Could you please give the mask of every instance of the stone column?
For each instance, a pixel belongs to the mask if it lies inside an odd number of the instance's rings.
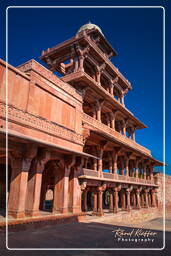
[[[144,197],[144,193],[142,193],[141,196],[141,207],[144,207],[145,205]]]
[[[121,173],[119,174],[124,175],[124,160],[122,156],[121,159]]]
[[[151,192],[152,203],[151,204],[152,207],[156,207],[156,197],[154,188]]]
[[[147,179],[146,174],[146,165],[144,163],[144,179],[146,180]]]
[[[112,158],[109,154],[109,173],[112,173],[113,168],[112,167]]]
[[[136,209],[136,195],[134,190],[133,197],[133,209]]]
[[[153,180],[153,164],[151,164],[150,167],[150,180]]]
[[[148,195],[148,199],[149,207],[152,207],[151,199],[151,195],[149,190]]]
[[[109,208],[109,212],[113,212],[114,211],[113,198],[113,190],[112,189],[109,191],[110,195]]]
[[[96,73],[96,80],[99,85],[101,83],[100,80],[101,73],[102,72],[98,71]]]
[[[126,210],[129,211],[130,211],[130,189],[126,189],[127,203]]]
[[[136,162],[136,168],[135,172],[136,174],[136,178],[138,178],[139,171],[138,166],[139,162],[137,160]]]
[[[121,100],[121,104],[125,106],[124,101],[124,95],[122,95]]]
[[[115,114],[112,112],[110,112],[111,124],[111,128],[115,130]]]
[[[114,87],[114,84],[112,83],[110,83],[109,87],[109,91],[112,96],[114,95],[113,91]]]
[[[140,190],[138,189],[136,189],[136,193],[137,203],[137,209],[140,209],[141,208],[140,201]]]
[[[145,194],[145,208],[148,208],[149,207],[148,196],[148,190],[146,189],[144,190]]]
[[[94,198],[93,211],[93,215],[96,215],[97,213],[97,191],[94,191]]]
[[[96,107],[97,119],[100,123],[101,121],[101,110],[103,102],[101,102],[98,100],[96,100]]]
[[[86,190],[88,189],[84,190],[84,209],[86,213],[88,211],[87,202],[87,196],[88,190]]]
[[[104,116],[106,116],[107,126],[110,127],[111,126],[110,121],[109,113],[108,113]]]
[[[127,156],[125,161],[126,165],[126,176],[129,176],[129,158]]]
[[[103,190],[99,189],[98,192],[98,208],[97,215],[101,216],[104,215],[103,208]]]
[[[126,210],[126,201],[125,194],[125,190],[123,190],[121,196],[122,200],[121,198],[122,206],[122,210]]]
[[[118,211],[118,189],[116,186],[114,189],[114,213],[117,213]]]
[[[113,172],[116,176],[117,172],[117,153],[115,153],[113,157]]]
[[[93,170],[97,171],[97,159],[93,159]]]
[[[97,166],[98,170],[98,176],[101,177],[102,176],[103,164],[102,160],[103,154],[103,148],[101,147],[99,147],[98,153],[98,157],[101,158],[97,160],[98,162],[98,168]]]
[[[11,177],[10,188],[8,204],[8,214],[16,218],[21,218],[25,217],[25,208],[26,196],[27,186],[28,172],[30,168],[32,158],[23,158],[19,156],[18,157],[15,151],[15,154],[9,153],[10,158],[11,162],[11,170],[12,168]]]
[[[83,62],[84,64],[84,58],[81,54],[79,57],[79,71],[84,71]]]
[[[38,152],[38,155],[36,159],[35,158],[29,174],[27,186],[27,193],[26,210],[26,214],[30,216],[38,216],[39,214],[40,200],[41,190],[42,178],[42,174],[44,170],[45,164],[49,161],[50,157],[50,152],[49,152],[46,150],[43,149]]]
[[[82,168],[82,158],[81,161],[78,163],[77,164],[76,158],[72,156],[69,160],[68,158],[67,167],[71,169],[70,173],[69,186],[69,195],[71,199],[70,202],[69,206],[69,210],[73,213],[77,213],[81,212],[81,188],[80,186],[78,177],[80,173],[80,169]],[[65,162],[66,164],[66,161]]]

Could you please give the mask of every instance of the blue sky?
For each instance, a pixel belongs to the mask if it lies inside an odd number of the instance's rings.
[[[163,12],[162,8],[117,8],[96,9],[89,8],[47,9],[32,9],[28,8],[22,9],[9,9],[9,48],[9,63],[16,66],[32,58],[43,64],[39,59],[41,51],[53,46],[73,36],[82,25],[90,21],[98,25],[102,30],[106,38],[119,54],[111,60],[114,64],[132,84],[133,90],[129,92],[125,99],[126,107],[137,117],[149,127],[145,129],[139,130],[136,135],[136,141],[151,150],[154,157],[162,161],[163,149],[163,73],[162,69],[163,63]],[[167,1],[157,1],[105,1],[105,6],[109,2],[109,5],[125,4],[136,5],[138,4],[143,5],[151,4],[158,5],[167,5]],[[169,130],[170,113],[166,111],[168,123],[166,129],[167,146],[166,155],[166,161],[168,165],[166,168],[166,173],[171,174],[170,147],[169,143],[170,139]],[[47,5],[47,1],[24,1],[25,5]],[[14,1],[10,2],[6,1],[6,5],[23,5],[23,1]],[[167,109],[169,109],[169,98],[170,88],[166,87],[166,91]],[[48,5],[60,5],[61,1],[48,1]],[[94,5],[104,5],[104,1],[94,2]],[[62,4],[71,5],[71,1],[63,1]],[[81,5],[76,1],[72,1],[72,5]],[[1,58],[5,59],[5,54],[1,54]],[[0,43],[5,47],[5,40]],[[3,25],[0,31],[5,32]],[[86,5],[91,4],[87,0]],[[168,10],[168,6],[166,6],[166,14]]]

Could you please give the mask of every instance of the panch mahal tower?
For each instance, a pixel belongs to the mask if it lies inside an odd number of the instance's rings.
[[[40,59],[47,65],[47,69],[33,59],[15,68],[0,59],[0,134],[1,140],[0,163],[0,208],[5,209],[5,180],[6,160],[5,146],[6,110],[8,115],[8,213],[11,218],[21,218],[39,216],[77,216],[85,216],[87,212],[101,216],[106,212],[110,212],[116,215],[123,211],[139,210],[145,208],[158,207],[157,192],[158,185],[157,176],[153,170],[154,166],[163,166],[161,162],[152,157],[150,150],[136,143],[135,134],[137,129],[147,128],[144,124],[139,120],[125,107],[124,98],[132,88],[130,83],[110,61],[111,57],[116,56],[116,52],[109,43],[98,26],[90,23],[81,27],[74,37],[42,52]],[[6,71],[8,82],[8,102],[6,102],[6,94],[5,85]]]

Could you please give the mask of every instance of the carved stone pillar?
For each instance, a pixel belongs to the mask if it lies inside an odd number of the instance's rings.
[[[146,172],[146,165],[144,163],[144,179],[146,180],[147,179]]]
[[[113,157],[109,156],[109,173],[112,173],[113,168],[112,167],[112,158]]]
[[[151,192],[151,197],[152,201],[151,205],[152,207],[156,207],[156,197],[155,192],[157,192],[153,189]]]
[[[110,194],[109,207],[109,212],[113,212],[114,211],[113,198],[113,191],[112,188],[109,192]]]
[[[115,130],[115,114],[112,112],[110,112],[111,126],[111,128]]]
[[[143,194],[142,192],[141,197],[141,207],[145,207],[144,192]]]
[[[136,209],[136,195],[134,190],[133,197],[133,209]]]
[[[26,214],[30,216],[38,216],[39,214],[40,201],[41,189],[42,178],[42,174],[44,170],[45,164],[49,161],[50,157],[50,152],[47,151],[43,149],[44,150],[39,151],[37,158],[35,158],[29,174],[27,188],[27,193],[26,210]]]
[[[97,159],[93,159],[93,170],[97,171]]]
[[[122,206],[122,210],[126,210],[126,201],[125,194],[125,190],[122,190],[121,198]]]
[[[93,215],[96,215],[97,213],[97,191],[94,191],[94,198],[93,211]]]
[[[136,189],[136,193],[137,205],[137,209],[140,209],[141,208],[140,199],[140,190],[138,189]]]
[[[108,112],[106,115],[107,126],[110,127],[111,126],[110,122],[111,124],[110,120],[110,117]]]
[[[114,213],[117,213],[118,211],[118,188],[116,188],[118,187],[114,188]]]
[[[99,147],[98,153],[98,157],[101,158],[97,160],[98,162],[98,176],[101,177],[102,176],[103,164],[102,160],[103,154],[103,148],[101,147]]]
[[[145,196],[145,208],[148,208],[149,207],[148,196],[148,190],[146,189],[144,190]]]
[[[84,71],[83,62],[84,64],[84,58],[81,54],[79,57],[79,71]]]
[[[100,123],[101,121],[101,109],[104,102],[105,101],[96,100],[96,107],[97,119]]]
[[[130,211],[131,207],[130,209],[130,189],[126,189],[127,205],[126,208],[127,211]]]
[[[81,212],[81,190],[78,177],[83,164],[82,159],[77,164],[76,158],[73,156],[68,159],[67,166],[71,171],[70,170],[69,188],[69,196],[71,199],[69,205],[69,210],[73,213],[77,213]],[[65,163],[66,165],[66,160]]]
[[[28,172],[30,168],[32,158],[24,158],[16,154],[9,153],[10,158],[11,162],[11,170],[12,168],[11,177],[10,188],[8,204],[8,214],[16,218],[21,218],[25,217],[25,208],[26,196],[27,186]]]
[[[149,190],[148,195],[148,199],[149,207],[152,207],[151,198],[151,194]]]
[[[121,167],[120,174],[123,175],[124,175],[124,160],[122,156],[121,159]]]
[[[104,215],[103,208],[103,190],[99,189],[98,192],[98,208],[97,215],[100,216]]]
[[[117,157],[118,159],[117,154],[116,152],[113,157],[113,173],[116,174],[117,174]]]
[[[125,161],[126,165],[126,176],[129,176],[129,158],[127,157]]]
[[[122,95],[121,100],[121,104],[124,105],[125,105],[124,102],[124,95]]]
[[[138,156],[135,161],[135,165],[136,171],[135,170],[136,174],[136,178],[139,178],[139,168],[140,158]]]
[[[153,167],[154,167],[152,163],[150,166],[150,180],[153,180]]]
[[[100,81],[101,73],[102,72],[98,71],[96,73],[96,80],[99,85],[100,83]]]
[[[110,83],[109,88],[109,93],[113,96],[114,95],[113,91],[114,87],[114,84],[112,83]]]
[[[87,202],[87,195],[88,191],[87,188],[84,192],[84,209],[86,213],[88,211]]]

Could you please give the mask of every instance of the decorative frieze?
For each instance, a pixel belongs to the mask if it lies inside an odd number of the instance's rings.
[[[78,134],[67,129],[68,128],[61,127],[57,124],[46,120],[39,117],[23,111],[11,106],[8,106],[8,120],[16,123],[16,122],[23,126],[28,126],[29,128],[33,128],[42,131],[42,132],[51,134],[51,136],[56,136],[73,142],[78,144],[83,145],[83,136],[80,134]],[[6,106],[4,103],[0,102],[0,110],[1,116],[4,120],[6,117]]]

